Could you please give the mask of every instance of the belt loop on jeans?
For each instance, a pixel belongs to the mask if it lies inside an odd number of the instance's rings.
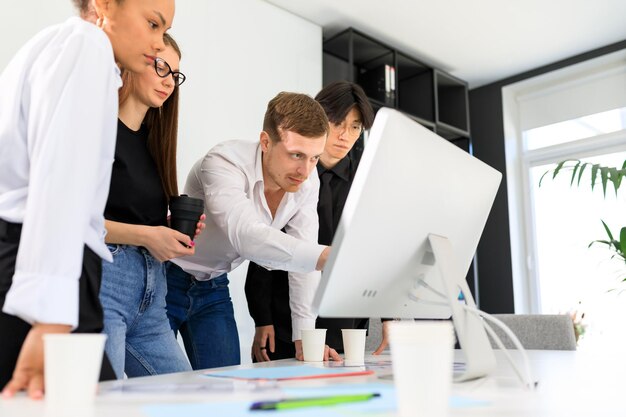
[[[4,236],[8,238],[15,239],[19,239],[21,234],[22,224],[8,222],[0,218],[0,236]]]

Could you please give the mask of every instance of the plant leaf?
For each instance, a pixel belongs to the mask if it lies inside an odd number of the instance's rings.
[[[605,198],[606,196],[606,188],[608,180],[609,174],[609,169],[610,168],[602,166],[604,167],[600,167],[602,184],[603,190],[603,194]]]
[[[615,240],[614,239],[610,230],[606,224],[602,219],[601,221],[610,240],[611,241]]]
[[[614,187],[615,192],[616,196],[618,191],[619,185],[621,178],[618,173],[617,169],[613,167],[609,168],[608,169],[609,177]]]
[[[592,165],[591,178],[591,187],[592,191],[593,191],[595,184],[599,167],[600,167],[599,164],[594,164]]]
[[[575,180],[577,171],[580,165],[581,165],[581,161],[578,161],[573,168],[570,184],[570,188],[572,186]]]
[[[578,180],[577,185],[580,186],[580,182],[582,177],[582,175],[585,169],[589,164],[590,163],[583,163],[581,167],[578,174]]]
[[[554,171],[552,178],[554,179],[558,174],[564,166],[565,163],[570,162],[574,162],[579,160],[563,160],[558,163],[557,166]]]
[[[626,227],[622,227],[620,233],[620,254],[623,258],[626,254]]]
[[[591,242],[590,242],[588,246],[589,249],[594,243],[596,243],[603,244],[609,246],[611,246],[611,242],[606,240],[595,240]]]
[[[616,194],[617,196],[617,191],[620,186],[623,179],[626,174],[626,170],[622,169],[620,170],[616,170],[616,178],[614,181],[615,188]]]
[[[545,176],[549,173],[550,173],[550,170],[549,170],[545,172],[544,172],[541,177],[539,181],[539,187],[541,187],[542,183],[543,180]]]

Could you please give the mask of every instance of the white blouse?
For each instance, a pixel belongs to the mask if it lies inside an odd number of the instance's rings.
[[[117,126],[118,90],[121,85],[120,71],[115,63],[112,47],[106,35],[94,25],[74,16],[63,23],[46,29],[29,41],[10,62],[0,77],[0,217],[6,221],[23,224],[13,283],[7,295],[3,311],[29,322],[67,324],[76,327],[78,323],[78,280],[81,274],[84,245],[88,245],[101,258],[112,261],[104,242],[105,233],[103,213],[108,194]]]

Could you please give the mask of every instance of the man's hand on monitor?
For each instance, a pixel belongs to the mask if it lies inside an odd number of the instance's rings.
[[[322,252],[319,257],[317,262],[316,269],[318,271],[322,271],[327,261],[330,251],[331,247],[327,246]]]
[[[327,345],[325,345],[324,352],[324,356],[323,360],[326,361],[331,360],[340,362],[343,360],[339,354],[337,353],[335,349],[331,348]],[[295,346],[296,354],[295,356],[297,360],[302,361],[304,360],[302,345],[302,340],[295,340]]]
[[[33,399],[42,399],[44,392],[44,357],[43,334],[69,333],[71,330],[71,326],[58,324],[47,324],[35,323],[29,332],[22,346],[12,378],[2,392],[3,398],[8,398],[12,397],[19,391],[26,390],[29,397]]]
[[[275,348],[275,333],[273,325],[267,325],[265,326],[260,326],[255,328],[255,333],[252,348],[252,360],[256,359],[257,362],[261,362],[270,361],[269,355],[267,353],[267,349],[274,354]]]
[[[379,355],[388,347],[389,343],[389,323],[392,321],[383,321],[382,324],[382,335],[381,342],[377,349],[373,352],[373,355]]]

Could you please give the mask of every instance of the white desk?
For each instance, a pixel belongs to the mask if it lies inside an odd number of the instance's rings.
[[[496,351],[498,362],[498,369],[492,376],[474,381],[453,384],[453,395],[488,401],[487,406],[450,410],[450,416],[568,416],[626,416],[626,377],[626,361],[622,355],[585,352],[528,351],[535,378],[539,379],[539,387],[533,392],[522,389],[512,370],[500,352]],[[280,386],[311,386],[332,384],[366,382],[381,382],[377,375],[359,377],[335,378],[321,380],[280,382],[262,393],[243,390],[178,394],[166,393],[108,393],[99,397],[93,410],[79,413],[81,417],[146,417],[141,408],[147,404],[159,403],[224,401],[242,399],[251,400],[266,400],[280,397]],[[60,414],[47,409],[44,402],[30,401],[22,395],[9,401],[0,400],[0,417],[55,417]],[[127,388],[152,385],[157,382],[177,384],[200,380],[194,372],[128,380],[114,383]],[[298,365],[294,361],[288,360],[264,364],[259,366],[273,366]],[[105,392],[111,388],[112,383],[102,383],[101,390]],[[390,357],[374,357],[386,360]],[[514,359],[519,356],[513,351]]]

